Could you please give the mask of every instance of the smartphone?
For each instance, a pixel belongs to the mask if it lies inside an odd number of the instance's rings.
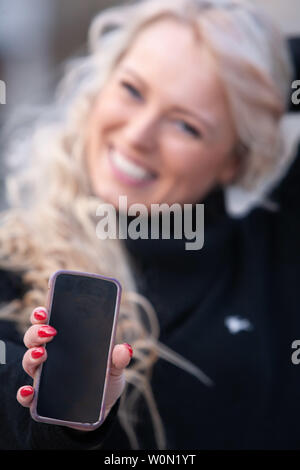
[[[35,392],[34,397],[30,410],[32,418],[37,421],[52,424],[75,427],[84,430],[92,430],[100,426],[104,419],[106,391],[109,377],[111,358],[114,342],[121,295],[121,285],[117,280],[96,274],[65,270],[59,270],[52,275],[49,281],[46,306],[48,310],[48,323],[56,329],[58,333],[46,346],[47,350],[47,360],[38,368],[33,384]]]

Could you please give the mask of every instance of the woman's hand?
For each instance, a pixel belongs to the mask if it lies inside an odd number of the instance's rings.
[[[38,366],[47,359],[47,352],[44,345],[52,340],[58,332],[53,327],[45,324],[47,320],[47,310],[43,307],[39,307],[32,312],[30,320],[32,325],[26,332],[24,336],[24,344],[28,349],[23,357],[22,365],[25,372],[34,379]],[[105,418],[114,404],[123,392],[125,385],[125,378],[124,369],[129,363],[132,356],[132,348],[128,343],[115,345],[113,350],[109,381],[106,396],[106,401]],[[34,394],[34,389],[30,386],[24,386],[19,388],[17,395],[17,399],[20,404],[25,407],[30,407]]]

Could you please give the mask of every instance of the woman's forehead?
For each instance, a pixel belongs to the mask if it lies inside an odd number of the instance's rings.
[[[127,55],[143,55],[145,58],[145,62],[151,58],[151,66],[156,62],[160,66],[164,66],[169,67],[173,65],[176,66],[187,67],[191,61],[196,61],[197,57],[203,49],[204,45],[195,34],[194,28],[190,25],[179,21],[173,18],[163,18],[146,25],[138,32],[129,50]]]
[[[132,75],[135,79],[140,80],[141,85],[158,95],[160,99],[165,100],[172,105],[185,105],[193,108],[206,107],[213,115],[224,98],[215,61],[205,44],[195,37],[193,29],[189,26],[173,20],[165,19],[156,22],[148,26],[138,34],[130,48],[119,65],[119,70]]]

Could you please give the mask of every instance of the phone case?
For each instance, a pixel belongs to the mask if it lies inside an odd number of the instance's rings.
[[[55,281],[58,275],[63,274],[68,274],[84,276],[102,279],[104,280],[113,282],[117,287],[117,294],[112,331],[106,368],[106,373],[102,400],[99,418],[95,423],[88,423],[65,421],[38,415],[37,410],[37,404],[40,380],[43,364],[40,365],[36,372],[33,385],[34,391],[34,397],[30,409],[31,416],[35,421],[49,424],[53,424],[75,428],[79,430],[93,430],[99,427],[104,420],[105,408],[105,403],[108,380],[110,372],[110,368],[112,352],[114,345],[115,336],[120,304],[122,288],[118,280],[93,273],[82,272],[69,270],[58,270],[50,277],[48,285],[48,294],[46,303],[46,307],[48,311],[48,323],[50,322],[51,314],[51,310],[55,285]]]

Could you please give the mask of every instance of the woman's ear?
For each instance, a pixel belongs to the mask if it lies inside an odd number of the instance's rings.
[[[246,150],[245,145],[238,143],[234,148],[227,159],[220,173],[219,177],[219,181],[223,186],[232,183],[238,176],[242,170],[242,166],[243,158],[245,154]]]

